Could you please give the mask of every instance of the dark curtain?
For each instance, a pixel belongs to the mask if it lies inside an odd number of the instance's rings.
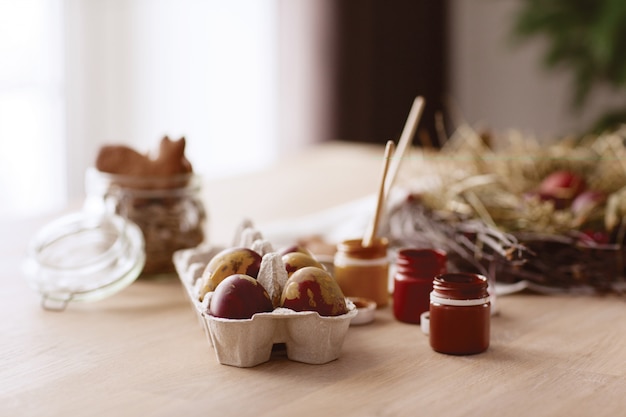
[[[442,112],[446,83],[446,1],[441,0],[336,0],[331,3],[334,29],[334,67],[332,76],[333,106],[331,125],[333,137],[341,140],[376,143],[383,143],[390,139],[398,140],[414,98],[419,95],[425,96],[426,104],[417,135],[437,146],[438,142],[435,126],[435,113]],[[420,140],[416,138],[413,144],[419,144]]]

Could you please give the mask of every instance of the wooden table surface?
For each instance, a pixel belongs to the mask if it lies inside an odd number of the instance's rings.
[[[20,271],[21,256],[28,240],[46,218],[0,223],[0,312],[2,319],[0,342],[0,416],[400,416],[417,415],[440,416],[618,416],[626,414],[626,302],[620,297],[548,296],[524,293],[499,297],[499,314],[493,318],[491,346],[485,353],[472,356],[449,356],[433,352],[418,326],[396,322],[389,308],[378,310],[373,324],[349,328],[340,359],[324,365],[309,365],[290,361],[278,353],[267,363],[251,368],[238,368],[218,364],[177,279],[139,280],[113,297],[98,302],[72,304],[63,312],[42,311],[37,295],[28,288]],[[261,223],[307,214],[375,192],[382,148],[327,144],[258,174],[207,183],[207,204],[211,211],[211,235],[215,241],[228,241],[231,232],[241,217],[253,217]],[[258,191],[277,182],[272,199]],[[298,202],[285,203],[296,190],[305,190]]]

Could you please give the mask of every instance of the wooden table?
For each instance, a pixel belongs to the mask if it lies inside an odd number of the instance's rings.
[[[19,266],[26,242],[46,218],[1,224],[0,267],[2,329],[0,339],[0,416],[310,416],[397,416],[416,415],[447,416],[618,416],[626,413],[626,305],[620,297],[545,296],[525,293],[499,297],[499,314],[492,319],[492,343],[487,353],[471,356],[449,356],[433,352],[418,326],[395,322],[389,308],[378,310],[373,324],[349,328],[340,359],[324,365],[310,365],[293,362],[278,354],[269,362],[253,368],[237,368],[218,364],[177,280],[138,281],[112,298],[93,303],[73,304],[63,313],[43,311],[36,295],[25,284]],[[226,241],[242,215],[255,217],[260,223],[310,213],[375,191],[382,148],[326,144],[259,174],[206,184],[213,239]],[[258,192],[260,183],[282,180],[271,200]],[[298,203],[285,204],[286,198],[302,188],[307,191]]]

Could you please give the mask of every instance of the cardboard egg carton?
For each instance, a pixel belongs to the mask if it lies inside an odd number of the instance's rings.
[[[228,319],[211,316],[208,312],[212,292],[208,293],[201,302],[198,297],[202,274],[207,264],[223,247],[201,246],[196,248],[181,250],[175,253],[173,259],[178,274],[209,343],[214,349],[218,363],[240,367],[252,367],[270,360],[274,344],[285,344],[287,357],[291,360],[311,364],[323,364],[337,359],[340,355],[346,333],[352,319],[357,313],[356,306],[347,299],[348,313],[338,316],[321,316],[315,311],[298,312],[280,307],[268,313],[258,313],[249,319]]]

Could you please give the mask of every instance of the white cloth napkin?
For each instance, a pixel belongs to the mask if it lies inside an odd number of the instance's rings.
[[[355,239],[363,236],[374,215],[376,207],[376,195],[372,194],[362,198],[309,215],[294,219],[258,225],[264,237],[276,245],[288,245],[303,237],[319,236],[332,245],[348,239]],[[406,198],[407,192],[399,189],[393,191],[388,197],[386,207],[390,207],[401,199]]]

